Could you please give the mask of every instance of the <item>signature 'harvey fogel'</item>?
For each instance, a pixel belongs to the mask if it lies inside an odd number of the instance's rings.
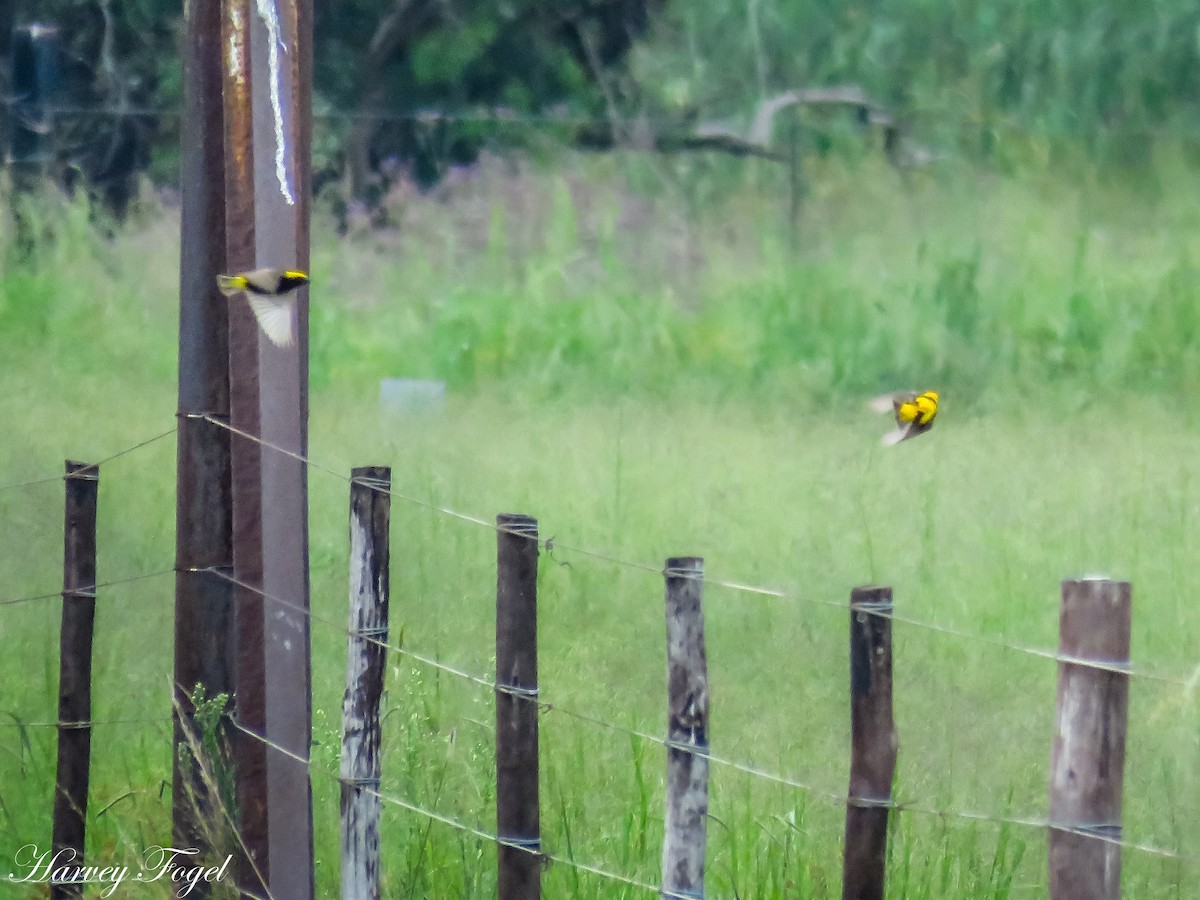
[[[35,844],[27,844],[19,849],[14,856],[15,867],[24,871],[7,873],[14,883],[77,883],[106,886],[98,895],[103,898],[112,897],[126,880],[140,883],[173,882],[179,885],[174,894],[178,897],[187,897],[201,881],[209,883],[219,882],[226,876],[232,857],[227,857],[221,865],[205,866],[188,865],[191,858],[199,854],[200,850],[157,846],[146,849],[136,864],[87,864],[76,861],[78,855],[74,849],[64,848],[55,853],[39,850]]]

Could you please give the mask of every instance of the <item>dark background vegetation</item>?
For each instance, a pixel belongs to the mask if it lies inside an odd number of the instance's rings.
[[[689,134],[714,121],[747,123],[759,101],[787,89],[853,83],[861,87],[924,146],[988,161],[1015,130],[1113,164],[1138,165],[1164,136],[1195,138],[1200,132],[1199,8],[1181,0],[1152,4],[1092,4],[1058,0],[876,0],[872,2],[670,2],[666,0],[506,0],[317,0],[315,13],[316,165],[318,188],[336,182],[338,198],[375,207],[393,176],[402,171],[427,186],[486,149],[624,146],[658,136]],[[36,21],[58,25],[65,56],[57,128],[59,165],[119,194],[113,184],[144,170],[158,183],[173,184],[179,131],[181,4],[172,0],[10,0],[0,5],[0,40],[6,42],[13,26]],[[0,79],[10,77],[10,59],[0,57]]]

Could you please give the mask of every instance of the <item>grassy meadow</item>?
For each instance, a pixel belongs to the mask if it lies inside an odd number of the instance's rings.
[[[1183,683],[1200,664],[1193,552],[1200,536],[1200,350],[1196,284],[1200,234],[1190,163],[1170,155],[1136,178],[1083,168],[1016,177],[942,166],[903,177],[872,161],[812,163],[799,233],[790,235],[775,171],[749,168],[740,191],[718,191],[698,165],[661,178],[639,160],[585,159],[554,173],[486,165],[429,195],[397,195],[397,230],[336,237],[318,206],[313,235],[311,457],[339,473],[367,463],[393,466],[392,629],[408,650],[485,677],[492,675],[495,537],[490,529],[429,509],[429,503],[489,520],[499,511],[534,514],[557,545],[539,573],[542,721],[543,846],[555,854],[653,884],[659,879],[664,750],[628,732],[663,733],[665,681],[661,564],[668,555],[703,555],[711,580],[774,588],[775,597],[710,583],[705,593],[714,754],[803,784],[794,787],[713,764],[707,891],[716,898],[839,897],[849,734],[846,600],[854,584],[893,584],[899,616],[970,636],[896,623],[895,684],[899,761],[889,863],[890,898],[1020,898],[1046,895],[1044,829],[962,817],[1044,818],[1057,671],[1054,662],[999,646],[1056,647],[1060,579],[1098,571],[1134,583],[1134,670],[1174,678],[1131,680],[1124,839],[1178,852],[1184,861],[1129,848],[1122,857],[1128,897],[1185,898],[1200,872],[1187,836],[1200,833],[1200,700]],[[7,264],[0,287],[0,486],[59,474],[63,458],[100,459],[174,426],[178,214],[158,203],[108,241],[92,234],[81,206],[46,204],[47,240],[33,264]],[[94,751],[88,853],[121,862],[170,834],[172,576],[164,574],[102,591],[97,613],[94,706]],[[486,831],[494,828],[491,691],[396,653],[389,660],[383,792]],[[0,607],[0,872],[10,872],[21,845],[50,845],[59,603],[53,598]],[[313,777],[319,897],[337,894],[339,729],[345,646],[347,484],[310,469],[314,686]],[[174,440],[169,436],[101,468],[99,579],[165,571],[173,564]],[[495,847],[471,834],[385,803],[384,891],[388,897],[493,897]],[[61,484],[53,481],[0,491],[0,600],[54,592],[60,586]],[[896,387],[940,388],[944,409],[932,434],[885,451],[865,397]],[[440,413],[380,416],[377,380],[388,375],[446,379],[449,399]],[[547,897],[651,896],[555,862],[543,875]]]

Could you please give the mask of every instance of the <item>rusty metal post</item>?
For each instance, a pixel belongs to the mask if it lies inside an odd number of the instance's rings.
[[[843,900],[881,900],[884,896],[886,843],[893,781],[897,758],[898,739],[893,717],[892,696],[892,593],[890,587],[857,587],[852,590],[850,608],[851,766],[845,828],[843,883]]]
[[[96,525],[99,471],[96,466],[67,460],[65,482],[63,605],[60,638],[60,658],[57,773],[53,810],[52,845],[55,858],[68,867],[84,866],[85,829],[90,767],[92,645],[96,590]],[[83,897],[82,882],[52,883],[50,895],[54,899]]]
[[[298,298],[298,339],[292,347],[278,348],[262,335],[244,299],[236,296],[229,304],[229,359],[231,424],[259,440],[234,436],[231,444],[234,548],[233,563],[237,580],[260,590],[235,589],[237,641],[237,713],[241,726],[286,751],[279,753],[249,734],[241,734],[235,743],[242,835],[254,864],[240,867],[240,885],[261,894],[260,874],[274,896],[300,899],[313,897],[312,802],[307,760],[311,741],[311,671],[309,621],[304,612],[309,598],[306,468],[295,456],[307,453],[308,290],[302,289]],[[307,269],[310,188],[312,0],[222,0],[222,95],[225,116],[226,264],[233,271],[266,266]]]
[[[536,519],[520,514],[504,514],[497,516],[496,703],[497,834],[503,842],[498,848],[498,900],[537,900],[541,895],[541,883],[538,734],[537,611],[538,527]]]
[[[254,241],[254,159],[249,26],[252,0],[222,0],[222,95],[224,111],[226,268],[231,273],[256,267]],[[240,731],[235,734],[233,747],[241,845],[249,856],[238,861],[237,882],[246,892],[263,895],[271,872],[269,847],[267,745]],[[236,715],[240,725],[256,734],[266,735],[266,712],[264,599],[252,589],[234,586]],[[234,576],[244,584],[262,585],[261,486],[261,449],[252,440],[231,438],[231,476]],[[261,431],[257,413],[259,383],[257,338],[242,303],[235,299],[228,304],[230,411],[232,425],[256,435]]]
[[[1121,847],[1112,839],[1120,840],[1125,742],[1127,727],[1131,610],[1131,584],[1103,579],[1064,580],[1060,614],[1059,673],[1055,735],[1051,763],[1049,809],[1049,892],[1052,900],[1117,900],[1120,896]],[[1097,665],[1079,664],[1072,659]]]
[[[352,469],[350,499],[349,639],[346,684],[343,705],[343,735],[341,769],[341,864],[343,900],[377,900],[380,896],[380,842],[381,708],[386,668],[389,608],[389,541],[391,469],[386,467],[365,467]]]
[[[256,266],[253,166],[255,155],[251,100],[250,27],[252,0],[221,0],[222,101],[224,118],[225,264],[228,272],[252,269]],[[264,895],[271,870],[269,852],[267,746],[238,730],[233,742],[240,835],[248,858],[239,859],[237,882],[247,892]],[[260,472],[261,450],[252,440],[231,438],[231,510],[233,541],[232,563],[235,577],[244,584],[263,585],[262,562]],[[266,699],[264,631],[264,599],[252,589],[234,586],[236,716],[240,725],[256,734],[266,735]],[[247,321],[247,310],[235,299],[227,305],[229,350],[230,418],[233,425],[256,435],[260,430],[257,413],[259,379],[256,336]]]
[[[703,559],[695,557],[668,558],[665,568],[668,687],[667,776],[662,886],[664,897],[704,897],[709,768],[709,693],[702,604],[703,580]]]
[[[177,846],[200,849],[205,858],[212,852],[205,821],[218,817],[191,753],[184,733],[198,734],[191,694],[199,684],[207,697],[234,694],[233,661],[232,526],[230,471],[230,432],[198,416],[207,415],[226,423],[229,417],[228,306],[215,287],[215,275],[225,270],[224,118],[221,97],[222,48],[220,3],[185,3],[186,35],[183,48],[184,108],[181,125],[181,236],[179,378],[177,452],[176,580],[174,644],[175,726],[173,765],[173,836]],[[193,894],[207,895],[208,887],[201,882]],[[227,722],[223,733],[228,741],[231,734]]]

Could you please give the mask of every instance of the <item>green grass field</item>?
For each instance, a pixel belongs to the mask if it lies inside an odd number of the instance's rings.
[[[528,512],[559,545],[539,573],[542,699],[542,816],[545,846],[555,854],[654,884],[660,866],[664,749],[626,732],[662,733],[666,714],[662,576],[573,551],[580,547],[657,569],[668,555],[703,555],[710,578],[778,589],[773,597],[710,584],[705,593],[714,754],[801,782],[805,790],[713,765],[708,893],[743,898],[838,897],[849,741],[847,598],[854,584],[893,584],[898,615],[970,636],[896,624],[895,685],[900,752],[892,830],[888,896],[908,899],[1045,896],[1045,830],[960,817],[1044,818],[1057,675],[1054,662],[998,646],[1056,647],[1059,580],[1097,571],[1134,583],[1134,668],[1186,680],[1200,663],[1191,581],[1200,510],[1193,470],[1200,446],[1193,260],[1200,230],[1186,199],[1189,169],[1166,160],[1155,184],[1024,182],[957,172],[923,174],[907,187],[887,171],[815,170],[798,251],[789,250],[776,205],[742,198],[688,220],[671,194],[633,201],[602,163],[584,179],[527,175],[519,190],[485,174],[456,205],[413,199],[401,234],[337,242],[315,227],[311,454],[324,467],[391,464],[396,494],[392,512],[392,625],[407,649],[490,678],[496,542],[491,530],[427,509],[428,502],[490,520],[497,512]],[[64,458],[98,459],[173,426],[177,238],[168,212],[106,244],[88,237],[78,209],[68,208],[37,272],[10,267],[0,285],[0,485],[59,473]],[[166,575],[103,591],[97,616],[94,702],[95,730],[88,852],[112,860],[166,838],[170,819],[170,688],[173,579]],[[486,688],[393,654],[388,688],[383,791],[486,831],[494,827],[491,694]],[[58,601],[0,607],[0,872],[25,843],[49,844],[53,767],[55,713]],[[1196,696],[1179,683],[1132,679],[1124,839],[1191,855],[1187,837],[1200,829],[1200,747]],[[100,580],[168,569],[173,561],[174,442],[169,437],[103,466],[100,505]],[[494,895],[495,848],[472,835],[387,804],[383,824],[387,897],[485,897]],[[346,639],[343,627],[314,622],[314,797],[320,897],[336,894],[339,725]],[[0,599],[53,592],[60,586],[61,485],[50,483],[0,492]],[[338,624],[346,617],[346,483],[310,469],[313,613]],[[933,434],[886,451],[877,444],[885,425],[862,401],[881,388],[939,386],[945,405]],[[1200,863],[1124,851],[1124,892],[1138,898],[1189,897]],[[441,414],[379,417],[376,381],[391,375],[447,378],[451,396]],[[591,898],[649,896],[556,862],[545,872],[546,896]]]

